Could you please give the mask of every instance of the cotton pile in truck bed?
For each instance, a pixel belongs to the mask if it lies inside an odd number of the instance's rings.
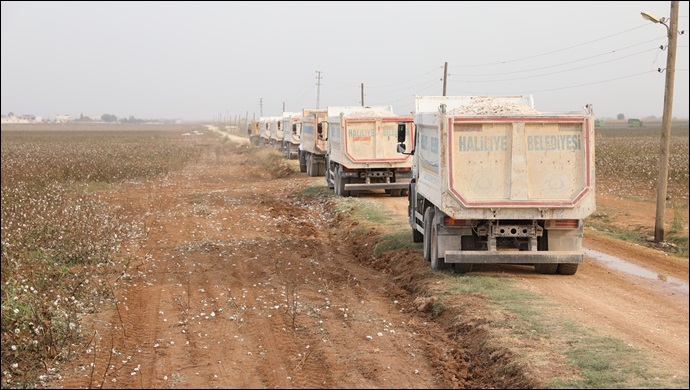
[[[397,115],[390,111],[382,111],[364,108],[364,109],[351,112],[346,115],[348,117],[396,117]]]
[[[453,109],[448,111],[448,115],[516,115],[539,114],[539,112],[528,106],[520,103],[501,101],[501,100],[489,97],[474,97],[470,103]]]

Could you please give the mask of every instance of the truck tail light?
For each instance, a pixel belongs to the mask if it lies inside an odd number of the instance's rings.
[[[580,220],[574,219],[566,219],[562,220],[550,220],[546,221],[545,226],[547,229],[550,228],[564,228],[575,229],[579,227],[580,225]]]
[[[473,222],[472,220],[464,219],[454,219],[448,216],[444,217],[443,225],[446,226],[470,226],[474,223]]]
[[[411,168],[407,167],[402,167],[404,168],[397,168],[397,171],[402,172],[406,172],[411,171]]]

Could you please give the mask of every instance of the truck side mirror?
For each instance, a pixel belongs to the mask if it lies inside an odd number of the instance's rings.
[[[405,142],[406,136],[406,127],[407,127],[405,123],[399,123],[398,125],[397,142],[398,140],[397,151],[399,153],[410,155],[414,155],[415,149],[414,151],[414,147],[410,152],[406,152],[406,146],[404,142]]]
[[[397,142],[400,143],[404,143],[406,136],[406,125],[403,123],[399,123],[398,125],[397,138]]]
[[[293,134],[297,134],[297,125],[296,123],[292,125],[292,132]]]
[[[327,135],[325,138],[324,135],[324,123],[326,122],[319,122],[317,125],[317,131],[319,139],[327,140]]]

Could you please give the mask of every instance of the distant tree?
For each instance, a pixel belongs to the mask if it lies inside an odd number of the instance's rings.
[[[9,112],[8,117],[14,117],[14,113],[13,112]]]
[[[617,119],[619,120],[623,120],[625,119],[625,115],[621,113],[617,115]]]
[[[116,122],[117,120],[117,116],[110,114],[104,114],[101,116],[101,120],[102,120],[105,122]]]

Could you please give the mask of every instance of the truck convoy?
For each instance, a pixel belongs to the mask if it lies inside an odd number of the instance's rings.
[[[302,112],[284,112],[282,120],[283,134],[283,138],[281,142],[281,149],[286,159],[294,159],[298,157],[300,144],[301,122]]]
[[[326,141],[327,137],[326,121],[327,109],[303,109],[302,126],[300,137],[299,163],[301,172],[306,172],[308,176],[312,177],[325,175],[325,156],[327,149]]]
[[[368,107],[356,106],[346,106],[344,107],[327,107],[327,136],[326,170],[325,174],[328,187],[333,189],[338,196],[356,196],[360,190],[383,190],[392,196],[402,196],[407,194],[411,174],[412,156],[396,153],[397,126],[402,123],[408,131],[403,142],[414,143],[413,116],[402,117],[395,114],[391,106]]]
[[[416,133],[408,152],[409,126],[402,122],[398,128],[398,152],[414,156],[408,195],[408,215],[413,241],[423,243],[423,256],[435,271],[452,267],[459,273],[470,272],[474,264],[495,263],[530,265],[539,273],[573,275],[584,260],[582,248],[583,220],[595,211],[594,118],[590,105],[580,112],[542,113],[535,110],[532,96],[481,97],[477,96],[416,96],[415,101],[414,128]]]

